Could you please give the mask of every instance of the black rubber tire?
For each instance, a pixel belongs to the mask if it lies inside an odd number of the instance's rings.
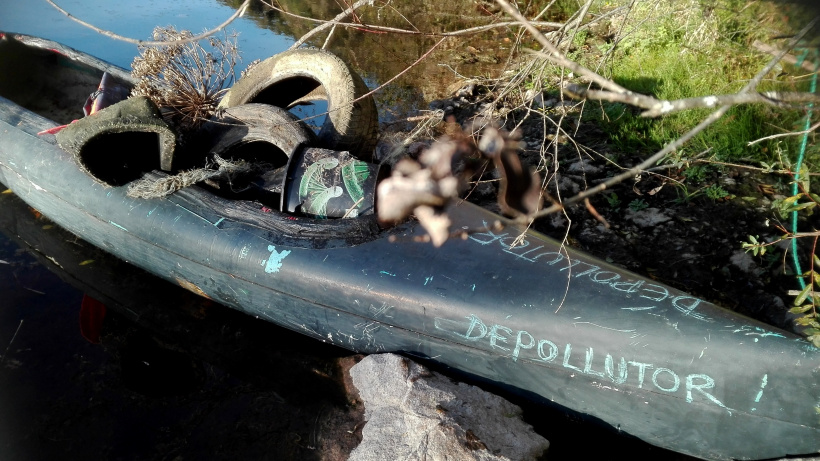
[[[372,161],[378,134],[378,113],[372,96],[356,100],[369,91],[362,79],[343,61],[332,53],[318,49],[305,48],[283,52],[256,64],[228,91],[221,101],[220,107],[227,108],[249,103],[263,103],[286,108],[318,89],[327,97],[329,113],[318,135],[319,147],[347,151],[361,160]]]
[[[225,109],[220,116],[209,121],[206,130],[211,136],[211,146],[208,152],[227,158],[231,158],[231,151],[236,151],[242,146],[259,142],[271,144],[283,152],[287,158],[281,159],[270,158],[265,160],[271,162],[275,166],[285,166],[279,163],[285,162],[301,147],[316,145],[316,136],[309,128],[294,115],[282,108],[265,104],[252,103]]]

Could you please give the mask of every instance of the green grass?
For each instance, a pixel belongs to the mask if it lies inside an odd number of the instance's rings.
[[[668,100],[737,92],[769,61],[769,57],[753,50],[751,45],[755,38],[767,42],[779,31],[787,30],[775,7],[731,0],[716,0],[711,2],[638,2],[630,15],[610,24],[610,30],[621,30],[620,41],[595,44],[595,37],[582,36],[603,52],[615,48],[606,58],[603,66],[599,66],[603,57],[586,55],[582,62],[589,67],[602,69],[607,76],[630,90]],[[778,141],[787,152],[795,152],[799,141],[794,137],[748,146],[748,142],[769,135],[797,130],[804,115],[801,111],[780,109],[758,104],[733,107],[726,116],[689,142],[679,154],[684,157],[709,149],[711,158],[729,162],[744,161],[753,163],[777,161],[773,144]],[[639,116],[639,110],[621,104],[593,103],[585,114],[598,120],[616,147],[624,151],[649,154],[693,128],[712,111],[707,109],[685,111],[656,119],[646,119]],[[793,77],[804,72],[785,66],[767,77],[760,90],[778,89],[788,91],[807,90],[808,84]],[[627,2],[610,2],[610,8]],[[818,164],[816,155],[808,162]]]

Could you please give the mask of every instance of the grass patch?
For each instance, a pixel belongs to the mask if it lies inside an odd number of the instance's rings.
[[[753,50],[754,39],[781,46],[785,41],[772,41],[772,37],[793,32],[794,27],[786,22],[779,5],[722,0],[708,2],[688,1],[637,2],[623,14],[617,15],[608,23],[607,36],[577,33],[570,56],[578,56],[583,47],[598,51],[582,54],[581,63],[601,72],[628,89],[668,100],[738,92],[771,58]],[[732,162],[743,161],[754,163],[779,161],[775,155],[774,143],[790,153],[796,151],[800,139],[793,137],[748,146],[749,141],[768,136],[802,129],[803,111],[782,109],[760,104],[735,107],[721,120],[689,142],[679,154],[684,157],[709,149],[713,159]],[[690,110],[655,119],[646,119],[639,116],[640,111],[622,104],[590,103],[585,116],[595,118],[619,150],[644,154],[654,152],[692,128],[707,116],[712,110]],[[804,71],[786,66],[775,68],[758,90],[808,91],[808,83]],[[631,2],[619,1],[604,3],[595,14],[618,7],[628,7]],[[816,156],[809,163],[818,164]]]

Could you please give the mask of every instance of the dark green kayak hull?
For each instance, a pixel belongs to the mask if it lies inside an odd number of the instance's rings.
[[[820,351],[804,340],[568,248],[540,234],[509,225],[493,231],[486,228],[501,217],[464,202],[449,210],[456,229],[474,230],[466,239],[449,240],[441,249],[413,240],[424,231],[413,222],[381,231],[370,218],[320,221],[271,213],[250,202],[226,201],[196,187],[156,200],[128,199],[125,187],[105,188],[81,172],[70,155],[55,146],[54,136],[36,133],[56,124],[6,99],[0,99],[0,181],[33,207],[78,236],[139,267],[221,303],[329,343],[362,353],[399,352],[433,361],[590,416],[655,445],[707,459],[760,459],[820,452]]]

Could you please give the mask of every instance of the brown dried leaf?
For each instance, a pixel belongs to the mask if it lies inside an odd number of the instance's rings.
[[[434,246],[439,248],[447,240],[450,234],[449,228],[451,224],[449,217],[444,213],[438,213],[434,208],[427,206],[418,206],[414,212],[420,223],[428,233]]]
[[[520,149],[520,136],[517,132],[507,133],[490,126],[484,130],[478,146],[480,151],[492,159],[501,176],[501,180],[498,200],[502,213],[511,216],[529,215],[539,210],[542,202],[540,174],[525,167],[521,162],[518,153]]]

